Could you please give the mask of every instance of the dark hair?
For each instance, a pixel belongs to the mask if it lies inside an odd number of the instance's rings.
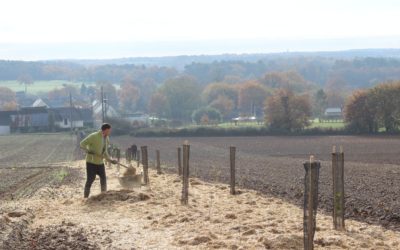
[[[104,131],[111,128],[111,125],[107,123],[105,123],[101,126],[101,130]]]

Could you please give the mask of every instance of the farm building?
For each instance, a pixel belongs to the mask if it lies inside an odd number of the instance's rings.
[[[31,106],[34,107],[45,107],[49,108],[49,107],[45,101],[44,101],[40,98],[38,98],[38,100],[37,98]]]
[[[337,119],[341,119],[343,115],[342,109],[340,108],[327,108],[324,113],[324,114],[326,118],[330,118],[334,119],[335,118]]]
[[[66,107],[60,108],[48,108],[43,106],[41,107],[26,107],[14,112],[10,117],[9,126],[11,132],[17,132],[56,131],[70,129],[71,127],[71,114],[72,116],[72,127],[80,129],[86,127],[93,126],[93,121],[91,109],[83,109]]]
[[[90,109],[84,109],[65,107],[61,107],[63,108],[53,108],[48,110],[52,113],[54,123],[54,127],[59,130],[68,129],[70,129],[72,124],[72,128],[83,128],[86,126],[93,126],[93,122],[92,113]]]
[[[95,100],[92,102],[93,112],[94,116],[97,117],[101,117],[102,113],[102,106],[101,101]],[[119,115],[119,114],[111,105],[107,104],[104,108],[106,112],[105,115],[108,117],[118,117]]]
[[[49,113],[47,108],[43,107],[26,107],[21,109],[11,116],[11,122],[10,127],[11,131],[31,132],[36,131],[48,131],[49,127]]]
[[[15,111],[0,111],[0,135],[6,135],[10,134],[11,130],[10,128],[11,120],[11,115],[15,114],[17,112]]]

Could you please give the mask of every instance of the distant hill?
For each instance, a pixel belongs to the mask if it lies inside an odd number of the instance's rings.
[[[114,64],[115,65],[133,64],[136,65],[144,65],[148,66],[153,65],[169,67],[173,67],[179,70],[183,70],[185,66],[194,63],[211,63],[217,61],[233,61],[256,62],[262,60],[268,60],[280,58],[311,57],[323,57],[335,59],[353,59],[359,57],[371,57],[394,58],[400,59],[400,49],[354,49],[356,50],[334,51],[306,52],[265,53],[267,54],[232,54],[210,55],[188,55],[176,56],[154,57],[136,57],[107,59],[92,59],[64,60],[86,66],[93,66]]]
[[[181,74],[192,75],[203,88],[210,83],[222,81],[232,83],[263,78],[267,73],[276,72],[296,72],[309,82],[321,86],[334,82],[341,82],[350,89],[370,87],[380,82],[400,79],[400,49],[360,49],[362,50],[275,53],[263,54],[233,54],[211,55],[192,55],[157,57],[142,57],[90,60],[75,59],[65,60],[25,61],[12,61],[0,60],[0,81],[14,81],[25,75],[29,75],[35,82],[41,81],[62,80],[77,82],[91,82],[104,81],[119,84],[128,78],[132,81],[141,84],[150,83],[157,86],[163,84],[166,80]]]

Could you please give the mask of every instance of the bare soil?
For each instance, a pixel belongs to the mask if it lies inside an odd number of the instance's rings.
[[[241,187],[258,190],[265,194],[276,196],[301,207],[303,203],[303,181],[305,173],[303,163],[308,160],[310,155],[314,155],[321,163],[319,191],[319,208],[327,214],[331,214],[332,208],[332,199],[331,154],[333,145],[343,146],[345,154],[345,190],[346,218],[351,218],[361,221],[385,226],[396,230],[400,230],[400,200],[398,194],[400,187],[400,136],[314,136],[281,137],[274,136],[258,137],[168,138],[135,138],[126,136],[112,138],[113,143],[124,148],[134,144],[140,146],[147,145],[151,164],[155,167],[155,149],[160,150],[163,168],[173,173],[177,173],[177,147],[181,146],[184,140],[188,140],[191,147],[190,158],[191,175],[207,181],[229,183],[229,146],[236,146],[237,184]]]
[[[301,209],[281,199],[252,190],[240,189],[240,194],[233,196],[229,194],[229,187],[224,184],[212,184],[191,177],[189,192],[189,206],[180,205],[182,185],[180,178],[174,174],[156,174],[156,170],[150,170],[150,186],[132,190],[124,190],[119,187],[116,168],[107,168],[109,192],[100,193],[99,180],[95,181],[90,199],[82,199],[84,180],[80,179],[57,187],[49,186],[43,187],[31,197],[2,202],[0,206],[0,249],[303,249],[303,214]],[[314,249],[394,249],[400,247],[400,232],[352,220],[346,220],[346,231],[341,232],[332,230],[332,221],[330,216],[318,214]],[[84,176],[84,162],[77,162],[70,166]]]

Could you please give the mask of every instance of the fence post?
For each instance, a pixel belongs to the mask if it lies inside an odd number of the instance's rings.
[[[139,151],[137,151],[136,156],[137,164],[137,168],[139,168],[140,164],[140,158],[141,160],[140,153],[141,155],[141,150]]]
[[[126,148],[125,155],[126,161],[129,165],[131,162],[131,160],[132,156],[130,148],[128,148],[127,150]]]
[[[148,169],[148,165],[147,150],[147,146],[142,146],[141,149],[142,157],[142,161],[144,177],[144,183],[145,185],[149,185],[149,180]]]
[[[120,162],[121,156],[121,151],[118,147],[116,150],[116,157],[118,162]]]
[[[181,151],[181,147],[179,147],[177,148],[178,158],[178,175],[181,176],[182,174],[182,162]]]
[[[345,212],[344,191],[344,154],[342,145],[339,153],[336,152],[336,148],[334,145],[332,152],[332,168],[333,190],[333,222],[335,230],[345,230],[345,223],[344,216]]]
[[[316,224],[316,217],[318,202],[318,182],[319,176],[320,162],[315,162],[312,155],[309,162],[304,163],[305,172],[304,185],[305,183],[304,202],[304,215],[303,219],[304,239],[304,250],[313,250],[313,241],[315,232]]]
[[[189,190],[188,192],[189,186],[189,163],[190,149],[190,145],[185,141],[184,145],[183,146],[183,179],[182,177],[183,184],[182,191],[181,204],[186,205],[188,204],[188,196]]]
[[[156,150],[156,158],[157,164],[156,162],[157,166],[156,166],[157,168],[157,174],[161,174],[161,170],[160,159],[160,151],[158,150]]]
[[[230,194],[235,195],[236,191],[235,193],[235,157],[236,147],[231,146],[230,149],[230,177],[231,175],[230,184]]]

